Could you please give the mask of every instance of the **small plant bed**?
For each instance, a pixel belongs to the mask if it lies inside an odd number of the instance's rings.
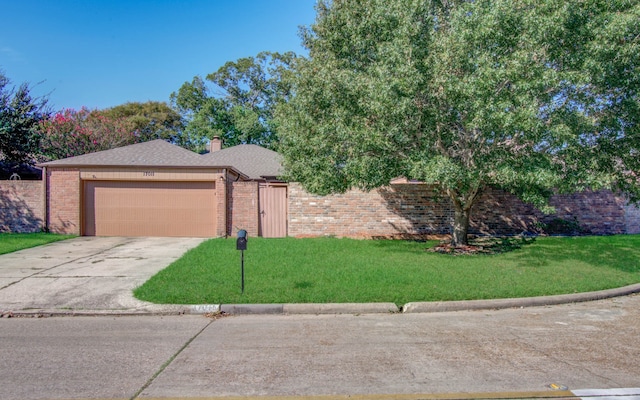
[[[0,254],[5,254],[23,249],[35,247],[57,241],[65,240],[76,236],[66,235],[62,235],[40,232],[38,233],[0,233]]]
[[[507,298],[562,294],[608,289],[640,282],[640,234],[602,237],[564,237],[512,238],[517,245],[510,245],[499,239],[497,248],[510,250],[454,256],[430,251],[440,243],[436,241],[419,242],[396,240],[359,240],[330,238],[298,239],[291,238],[277,239],[250,238],[245,253],[245,292],[241,294],[240,252],[235,249],[235,239],[212,239],[193,249],[133,292],[138,299],[164,304],[304,303],[388,302],[404,305],[408,302]]]

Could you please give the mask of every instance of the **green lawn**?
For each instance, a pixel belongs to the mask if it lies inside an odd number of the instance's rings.
[[[157,303],[178,304],[392,302],[401,305],[413,301],[433,301],[524,297],[581,292],[619,287],[640,282],[640,234],[602,237],[540,237],[512,251],[492,255],[454,256],[425,251],[438,243],[431,242],[355,240],[330,238],[300,239],[289,238],[279,239],[250,238],[245,256],[245,293],[241,295],[240,252],[235,249],[235,239],[212,239],[189,251],[180,259],[153,277],[134,292],[137,298]]]
[[[0,254],[4,254],[23,249],[34,247],[53,242],[68,239],[74,237],[70,235],[62,235],[47,233],[0,233]]]

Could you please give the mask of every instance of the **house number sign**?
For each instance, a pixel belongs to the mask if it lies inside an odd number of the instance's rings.
[[[144,171],[143,174],[143,176],[154,176],[154,171]]]

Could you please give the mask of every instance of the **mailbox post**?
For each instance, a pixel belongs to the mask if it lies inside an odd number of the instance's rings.
[[[247,243],[248,239],[246,230],[242,229],[238,231],[237,237],[236,248],[241,251],[241,292],[244,293],[245,280],[244,267],[244,251],[247,247]]]

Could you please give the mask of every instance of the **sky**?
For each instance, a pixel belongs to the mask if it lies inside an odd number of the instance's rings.
[[[170,94],[197,75],[204,77],[220,68],[225,62],[256,55],[262,51],[282,52],[293,51],[301,55],[307,55],[298,34],[300,26],[308,26],[315,21],[315,0],[0,0],[0,71],[16,86],[26,81],[32,88],[31,93],[36,96],[47,96],[54,110],[87,108],[102,109],[130,102],[169,101]]]

